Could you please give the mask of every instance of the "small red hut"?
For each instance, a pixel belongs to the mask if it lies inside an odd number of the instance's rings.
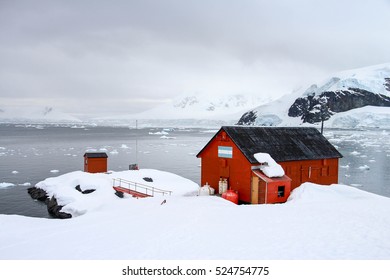
[[[254,170],[253,173],[251,189],[252,189],[251,198],[251,203],[256,204],[262,204],[281,203],[286,202],[290,194],[291,190],[291,179],[285,175],[281,177],[269,177],[259,170]]]
[[[107,159],[108,157],[106,153],[102,152],[88,152],[84,154],[84,172],[94,173],[107,172]]]
[[[247,203],[273,203],[286,201],[290,192],[304,182],[311,182],[321,184],[330,184],[338,182],[338,161],[342,156],[335,148],[316,128],[302,127],[259,127],[225,126],[220,129],[197,155],[201,160],[201,185],[208,184],[217,190],[221,179],[228,181],[228,188],[238,192],[240,202]],[[268,153],[284,169],[285,177],[278,178],[268,178],[259,169],[259,163],[253,156],[257,153]]]

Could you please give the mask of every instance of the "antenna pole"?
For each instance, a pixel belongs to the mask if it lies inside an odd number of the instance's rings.
[[[135,151],[136,155],[136,163],[138,167],[138,134],[137,136],[138,130],[138,120],[136,120],[136,147]]]

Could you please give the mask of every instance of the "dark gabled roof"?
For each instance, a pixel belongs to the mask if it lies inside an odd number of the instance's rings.
[[[278,162],[298,160],[312,160],[332,158],[341,158],[342,156],[336,149],[316,128],[304,127],[254,127],[232,126],[223,126],[210,141],[209,143],[218,135],[221,130],[224,130],[252,165],[258,163],[253,155],[256,153],[268,153],[274,160]],[[198,153],[198,157],[208,144]]]
[[[107,154],[103,152],[88,152],[84,154],[84,157],[91,158],[108,158]]]

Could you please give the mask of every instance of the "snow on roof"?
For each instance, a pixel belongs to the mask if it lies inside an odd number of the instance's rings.
[[[267,153],[257,153],[253,155],[254,157],[258,162],[264,164],[260,166],[260,170],[267,176],[271,178],[276,177],[283,177],[285,174],[284,169]]]

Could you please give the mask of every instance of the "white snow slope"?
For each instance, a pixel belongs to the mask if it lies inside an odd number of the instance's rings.
[[[98,123],[119,124],[124,123],[128,124],[132,120],[139,120],[140,125],[159,126],[217,126],[230,124],[234,124],[237,120],[245,111],[270,101],[265,98],[240,94],[221,96],[213,96],[201,94],[194,95],[181,95],[168,103],[138,114],[132,114],[93,119]]]
[[[295,126],[302,125],[302,121],[300,117],[288,117],[288,110],[297,98],[301,97],[305,97],[309,94],[315,93],[317,95],[324,91],[333,91],[344,90],[350,88],[358,88],[386,96],[390,96],[390,85],[385,85],[385,78],[390,78],[390,63],[383,64],[341,72],[336,74],[308,87],[303,87],[270,103],[257,107],[252,110],[258,117],[253,125],[282,126]],[[326,123],[327,127],[342,128],[356,128],[371,127],[390,128],[390,107],[383,107],[368,106],[333,115]],[[306,123],[303,125],[311,125]]]
[[[213,259],[390,259],[390,199],[362,191],[349,186],[341,185],[322,186],[306,183],[293,191],[287,203],[274,205],[236,205],[217,196],[196,196],[193,191],[198,187],[195,183],[170,173],[153,170],[140,170],[138,176],[136,171],[128,171],[111,175],[74,172],[46,180],[38,184],[51,192],[59,195],[59,200],[68,204],[64,207],[80,215],[66,220],[35,218],[13,215],[0,215],[0,259],[48,260],[53,259],[156,259],[160,260]],[[113,176],[120,176],[135,180],[145,176],[153,178],[155,182],[165,186],[171,185],[175,194],[171,196],[137,199],[126,197],[122,199],[115,196],[109,182]],[[96,186],[96,192],[84,195],[74,190],[75,184],[81,184],[82,189]],[[161,204],[164,198],[167,203]]]

